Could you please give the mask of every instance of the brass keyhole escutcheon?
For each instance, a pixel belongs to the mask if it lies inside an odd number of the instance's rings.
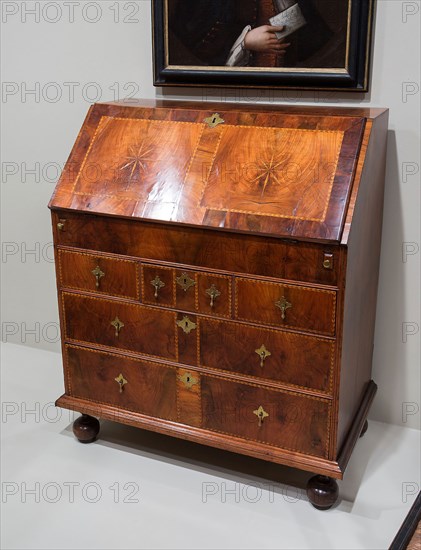
[[[292,304],[286,300],[286,299],[283,295],[282,297],[279,301],[275,302],[275,306],[279,308],[281,311],[281,318],[284,320],[286,317],[286,310],[292,307]]]
[[[123,386],[128,383],[128,382],[120,372],[119,376],[114,379],[119,385],[119,392],[122,393],[123,393]]]
[[[92,274],[95,276],[96,282],[96,288],[99,288],[100,284],[100,279],[105,276],[105,273],[101,270],[99,266],[96,266],[94,270],[92,270]]]
[[[219,297],[221,294],[221,293],[216,287],[213,283],[210,288],[206,290],[206,295],[207,293],[210,297],[210,307],[213,308],[214,306],[215,299]]]
[[[213,128],[225,122],[220,116],[219,113],[214,113],[213,115],[204,119],[204,122],[211,128]]]
[[[125,326],[124,324],[117,316],[110,324],[115,328],[115,335],[118,339],[121,329]]]
[[[185,374],[179,376],[179,380],[184,383],[184,385],[188,388],[190,388],[198,383],[198,379],[195,377],[190,373],[183,373]]]
[[[259,427],[262,426],[264,419],[270,415],[265,411],[261,405],[257,409],[252,412],[257,416],[258,420],[258,425]]]
[[[182,272],[181,276],[177,277],[176,280],[177,283],[186,293],[189,288],[195,286],[196,282],[187,274]]]
[[[155,289],[154,295],[155,299],[158,299],[159,290],[164,287],[165,287],[165,283],[160,279],[158,275],[150,282]]]
[[[176,321],[177,326],[181,328],[186,334],[188,334],[197,327],[196,323],[190,320],[188,316],[184,315],[182,319],[183,320],[180,320]]]
[[[268,350],[266,348],[264,344],[261,344],[263,345],[259,348],[255,350],[255,354],[256,352],[260,358],[260,366],[263,368],[265,360],[267,357],[271,356],[271,352]]]

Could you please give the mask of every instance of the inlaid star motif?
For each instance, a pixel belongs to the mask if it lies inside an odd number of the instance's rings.
[[[146,172],[146,162],[153,160],[147,156],[154,148],[145,148],[145,143],[144,141],[138,146],[130,146],[128,151],[129,155],[125,158],[128,162],[121,167],[120,170],[130,169],[130,173],[128,177],[128,182],[129,184],[133,176],[137,172]]]
[[[282,163],[282,161],[278,162],[275,160],[273,154],[270,161],[261,161],[258,165],[256,169],[257,177],[252,180],[252,183],[256,183],[261,182],[263,183],[262,187],[261,196],[263,196],[265,192],[268,185],[272,183],[280,184],[277,174],[277,170]]]

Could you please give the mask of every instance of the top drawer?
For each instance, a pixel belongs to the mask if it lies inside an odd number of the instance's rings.
[[[136,262],[123,259],[108,258],[100,255],[95,255],[86,253],[63,250],[58,250],[58,270],[60,285],[64,288],[97,292],[120,297],[135,299],[139,299],[138,267]]]
[[[120,254],[146,260],[176,264],[241,274],[245,273],[258,276],[334,286],[338,285],[340,264],[340,247],[330,244],[296,242],[267,237],[219,231],[214,229],[195,228],[141,221],[60,211],[54,211],[52,217],[56,244],[75,248],[96,250],[106,253]]]
[[[307,331],[329,336],[335,336],[336,296],[335,291],[300,286],[259,281],[248,279],[237,278],[235,285],[235,317],[240,320],[255,322],[272,326],[290,328]]]

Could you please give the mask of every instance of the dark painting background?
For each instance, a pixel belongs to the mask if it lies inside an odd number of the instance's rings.
[[[256,26],[256,14],[260,3],[267,0],[168,0],[168,27],[169,65],[206,66],[224,66],[230,49],[246,25]],[[345,68],[346,41],[348,9],[348,0],[299,0],[298,3],[307,21],[307,25],[286,39],[290,44],[281,66],[285,67],[312,68]]]

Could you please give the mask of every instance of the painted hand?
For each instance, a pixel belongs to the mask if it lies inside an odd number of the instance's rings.
[[[291,43],[285,43],[277,39],[275,32],[281,32],[284,28],[283,26],[279,27],[268,25],[264,25],[251,30],[245,35],[244,45],[245,49],[252,51],[276,53],[280,55],[285,54],[286,50]]]

